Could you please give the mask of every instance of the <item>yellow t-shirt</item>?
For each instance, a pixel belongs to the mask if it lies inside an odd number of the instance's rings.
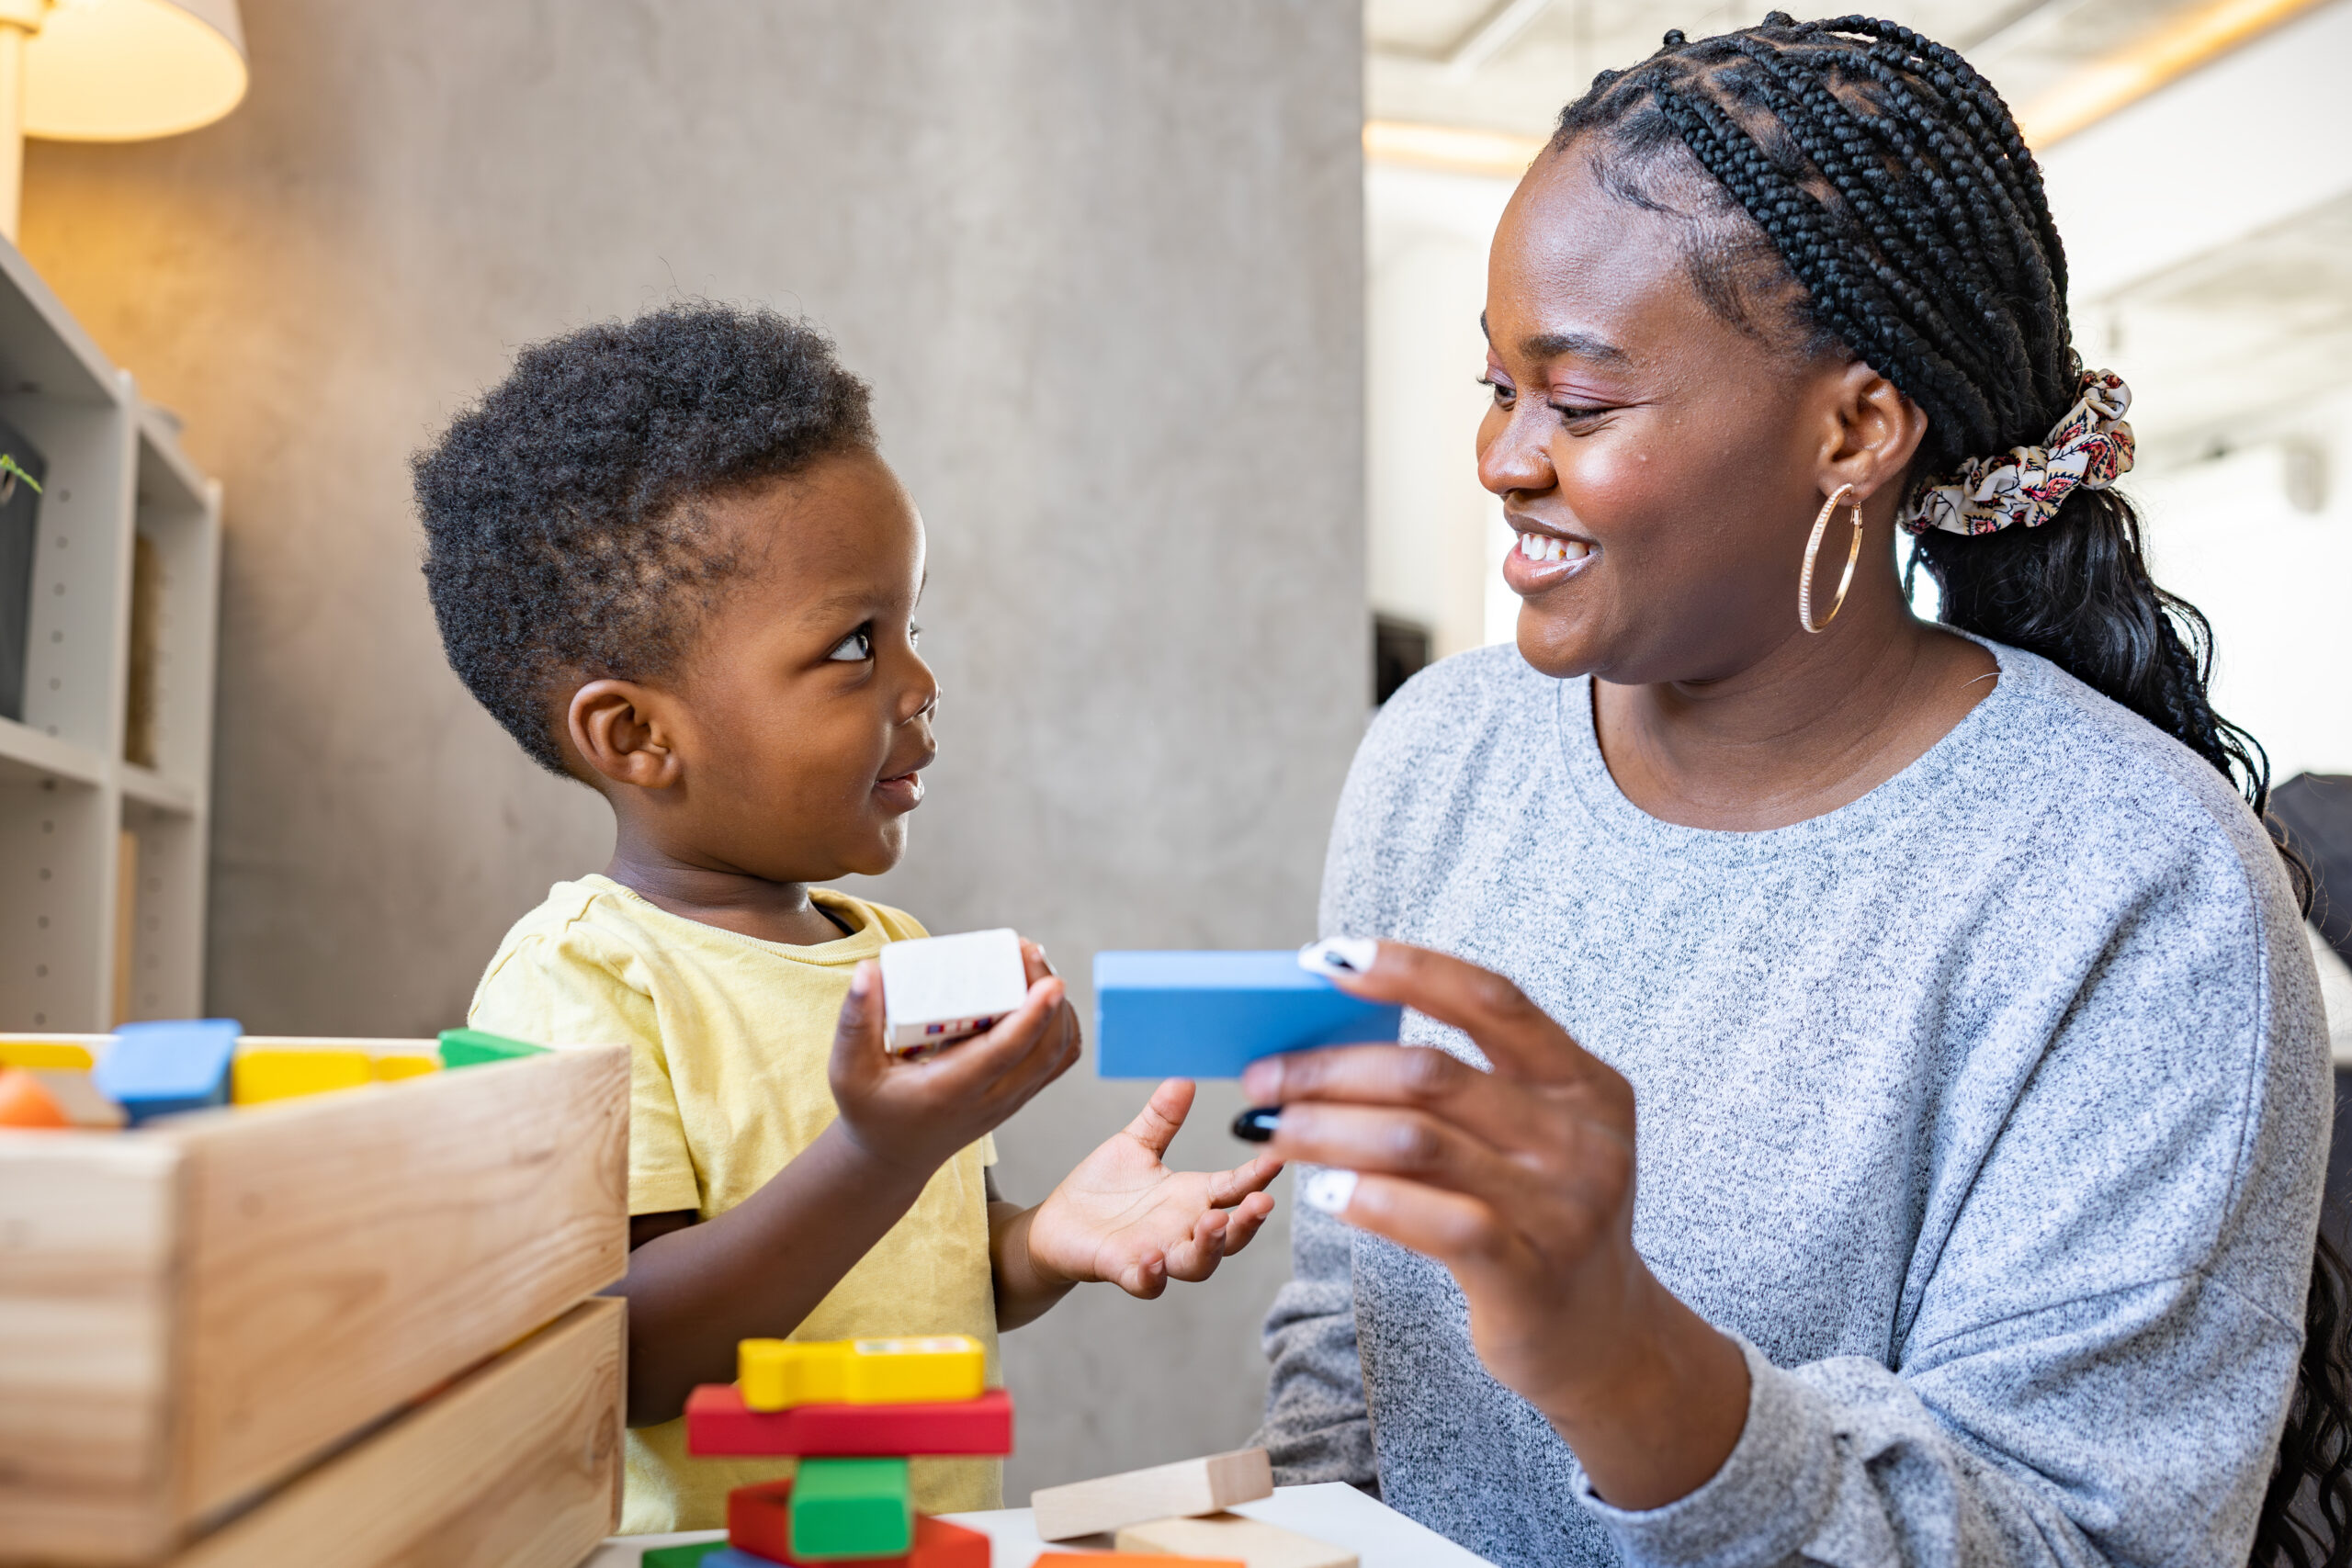
[[[837,1114],[826,1075],[836,1020],[854,966],[889,942],[926,935],[907,914],[824,888],[810,895],[853,929],[831,942],[798,947],[761,941],[667,913],[602,874],[554,886],[546,901],[513,926],[478,987],[469,1024],[514,1038],[556,1045],[627,1043],[633,1053],[628,1200],[631,1214],[692,1210],[705,1221],[747,1198],[809,1145]],[[942,1167],[911,1209],[788,1337],[803,1340],[968,1333],[987,1346],[991,1383],[999,1374],[983,1168],[995,1158],[991,1141],[983,1138]],[[791,1473],[792,1461],[689,1459],[682,1419],[628,1432],[623,1531],[635,1533],[723,1527],[729,1490]],[[916,1460],[911,1477],[916,1507],[935,1514],[1001,1506],[1000,1461]]]

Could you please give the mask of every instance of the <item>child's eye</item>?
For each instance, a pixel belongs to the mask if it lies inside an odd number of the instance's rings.
[[[871,626],[862,626],[842,639],[826,655],[829,660],[857,662],[865,661],[873,658]]]
[[[919,647],[923,629],[918,625],[910,624],[909,627],[909,641],[910,647]]]

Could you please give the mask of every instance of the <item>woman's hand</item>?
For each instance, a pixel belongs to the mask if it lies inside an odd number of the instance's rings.
[[[1635,1100],[1627,1080],[1583,1049],[1506,978],[1442,953],[1386,942],[1367,971],[1337,982],[1352,995],[1404,1005],[1466,1032],[1494,1066],[1487,1074],[1435,1049],[1382,1045],[1339,1047],[1262,1059],[1242,1079],[1254,1103],[1282,1106],[1272,1148],[1282,1156],[1359,1173],[1335,1211],[1343,1220],[1443,1263],[1468,1299],[1473,1343],[1490,1373],[1545,1413],[1577,1453],[1600,1495],[1619,1508],[1650,1509],[1689,1494],[1718,1470],[1744,1429],[1748,1380],[1739,1348],[1663,1288],[1634,1248],[1631,1233],[1635,1172]]]
[[[1088,1156],[1026,1219],[1025,1251],[1037,1281],[1046,1285],[1108,1280],[1137,1298],[1157,1298],[1170,1279],[1194,1282],[1210,1277],[1222,1258],[1242,1250],[1274,1206],[1263,1190],[1283,1168],[1280,1160],[1264,1156],[1223,1172],[1175,1172],[1162,1159],[1193,1104],[1195,1088],[1189,1080],[1170,1079],[1161,1084],[1131,1123]]]

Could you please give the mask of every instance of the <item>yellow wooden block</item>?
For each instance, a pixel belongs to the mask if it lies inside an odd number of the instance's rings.
[[[33,1069],[57,1069],[88,1071],[94,1066],[94,1055],[85,1046],[69,1041],[0,1040],[0,1066]]]
[[[770,1412],[808,1404],[905,1404],[947,1402],[978,1398],[985,1389],[985,1354],[978,1341],[966,1336],[821,1342],[746,1339],[739,1344],[739,1385],[747,1408]]]
[[[370,1058],[363,1051],[337,1049],[287,1049],[266,1048],[243,1051],[232,1059],[231,1097],[235,1104],[253,1104],[314,1094],[366,1084],[372,1079]]]
[[[439,1064],[435,1056],[421,1054],[395,1053],[377,1055],[371,1058],[373,1076],[378,1081],[391,1081],[421,1076],[440,1070]]]

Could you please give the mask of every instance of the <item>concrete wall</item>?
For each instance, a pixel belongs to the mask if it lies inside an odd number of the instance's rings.
[[[816,317],[876,386],[886,445],[926,510],[934,547],[926,646],[944,678],[944,753],[908,864],[880,890],[942,930],[1016,923],[1081,977],[1094,948],[1147,944],[1268,945],[1306,940],[1329,808],[1368,703],[1363,561],[1359,8],[1354,0],[1224,0],[1169,7],[1078,0],[591,0],[374,6],[244,0],[254,89],[228,121],[182,139],[136,147],[34,146],[28,162],[25,249],[109,352],[187,420],[187,445],[230,498],[209,1003],[266,1032],[422,1033],[456,1021],[499,933],[555,879],[602,864],[608,833],[592,796],[536,772],[446,671],[421,589],[404,457],[530,338],[688,294],[766,302]],[[1146,1306],[1098,1288],[1007,1343],[1025,1418],[1011,1489],[1234,1445],[1254,1424],[1261,1383],[1254,1320],[1287,1266],[1276,1234],[1213,1284]],[[1032,1198],[1140,1102],[1144,1087],[1096,1083],[1083,1067],[1012,1125],[1002,1178]],[[1202,1161],[1232,1157],[1236,1145],[1197,1126],[1179,1147]]]

